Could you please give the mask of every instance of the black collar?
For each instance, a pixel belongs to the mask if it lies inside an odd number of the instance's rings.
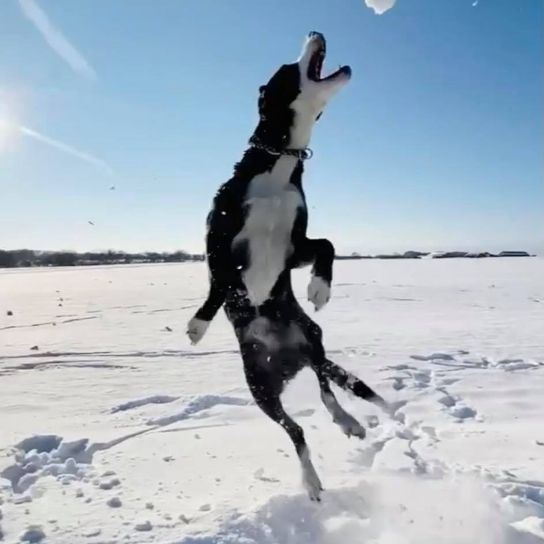
[[[302,161],[310,159],[313,155],[313,151],[308,147],[301,149],[293,149],[287,148],[281,149],[277,149],[262,142],[256,137],[252,137],[249,141],[250,144],[253,148],[265,151],[266,152],[271,155],[278,156],[291,156],[297,158]]]

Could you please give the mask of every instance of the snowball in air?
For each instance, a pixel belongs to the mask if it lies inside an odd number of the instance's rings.
[[[365,0],[366,6],[374,10],[375,13],[379,15],[383,14],[394,6],[397,0]]]

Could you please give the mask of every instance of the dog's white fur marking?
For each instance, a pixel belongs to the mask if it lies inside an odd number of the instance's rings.
[[[303,484],[307,491],[311,500],[315,501],[319,501],[322,488],[321,482],[310,459],[309,449],[305,446],[300,456],[302,471]]]
[[[329,99],[349,80],[349,76],[345,77],[341,76],[329,81],[321,81],[317,82],[308,78],[308,67],[312,56],[318,46],[316,37],[309,37],[305,43],[298,61],[301,79],[300,86],[300,92],[295,101],[291,104],[291,108],[295,111],[295,120],[291,134],[290,147],[302,148],[308,145],[311,137],[311,133],[317,117],[321,113]]]
[[[348,372],[346,372],[347,378],[346,384],[349,389],[352,389],[359,380],[356,376]]]
[[[233,245],[247,239],[249,245],[249,267],[241,273],[249,298],[254,305],[260,305],[269,298],[270,292],[284,268],[286,259],[292,251],[291,234],[297,210],[303,203],[301,195],[297,189],[288,183],[297,161],[294,157],[281,157],[270,172],[257,175],[250,183],[246,200],[249,210],[243,229],[233,240]]]
[[[325,104],[314,99],[318,96],[306,96],[311,93],[304,92],[304,87],[291,106],[295,113],[295,119],[290,138],[290,147],[301,149],[307,147],[310,141],[312,131],[316,118]]]
[[[233,246],[242,241],[247,240],[249,244],[249,267],[241,274],[250,300],[256,307],[268,299],[280,273],[284,270],[286,258],[292,253],[291,232],[298,208],[304,204],[299,191],[289,183],[297,161],[295,157],[282,156],[276,162],[272,170],[255,176],[250,183],[245,204],[250,206],[243,229],[233,240]],[[308,65],[313,54],[320,45],[315,35],[307,40],[298,61],[300,74],[300,93],[291,105],[294,112],[294,118],[288,147],[300,149],[304,148],[309,144],[311,133],[317,117],[330,99],[350,78],[341,76],[333,80],[316,82],[308,78]],[[318,310],[327,302],[330,295],[330,287],[320,284],[318,279],[314,278],[311,283],[312,291],[311,299]]]
[[[329,393],[321,393],[321,397],[327,409],[333,418],[333,421],[339,425],[344,433],[349,437],[353,435],[363,439],[365,438],[366,434],[364,427],[352,416],[343,409],[337,401],[335,397]]]
[[[308,286],[307,291],[308,300],[314,305],[316,311],[320,310],[329,300],[331,291],[330,287],[325,280],[318,276],[313,276]]]
[[[187,334],[190,340],[193,345],[197,344],[202,338],[206,332],[209,326],[210,322],[206,321],[193,317],[189,322],[187,328]]]

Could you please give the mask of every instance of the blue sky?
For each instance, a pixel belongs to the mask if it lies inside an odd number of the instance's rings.
[[[321,30],[328,39],[327,67],[350,63],[354,73],[351,83],[332,101],[316,128],[312,142],[315,156],[306,166],[305,185],[310,211],[310,236],[328,236],[340,251],[390,251],[412,249],[544,249],[544,60],[544,2],[537,0],[455,0],[399,0],[393,9],[378,17],[359,0],[259,0],[152,0],[104,2],[89,0],[1,0],[0,13],[0,247],[50,249],[203,249],[204,220],[216,188],[229,177],[256,123],[257,90],[281,64],[295,60],[308,30]],[[47,43],[36,4],[46,17]]]

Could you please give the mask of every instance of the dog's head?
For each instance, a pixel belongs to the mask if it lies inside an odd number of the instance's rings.
[[[321,115],[329,99],[348,82],[351,76],[350,66],[343,66],[333,73],[325,77],[320,76],[326,53],[326,42],[324,36],[317,32],[310,32],[306,39],[299,59],[295,63],[282,65],[265,86],[260,86],[259,107],[260,123],[256,135],[268,144],[278,148],[302,148],[308,145],[313,125]]]

